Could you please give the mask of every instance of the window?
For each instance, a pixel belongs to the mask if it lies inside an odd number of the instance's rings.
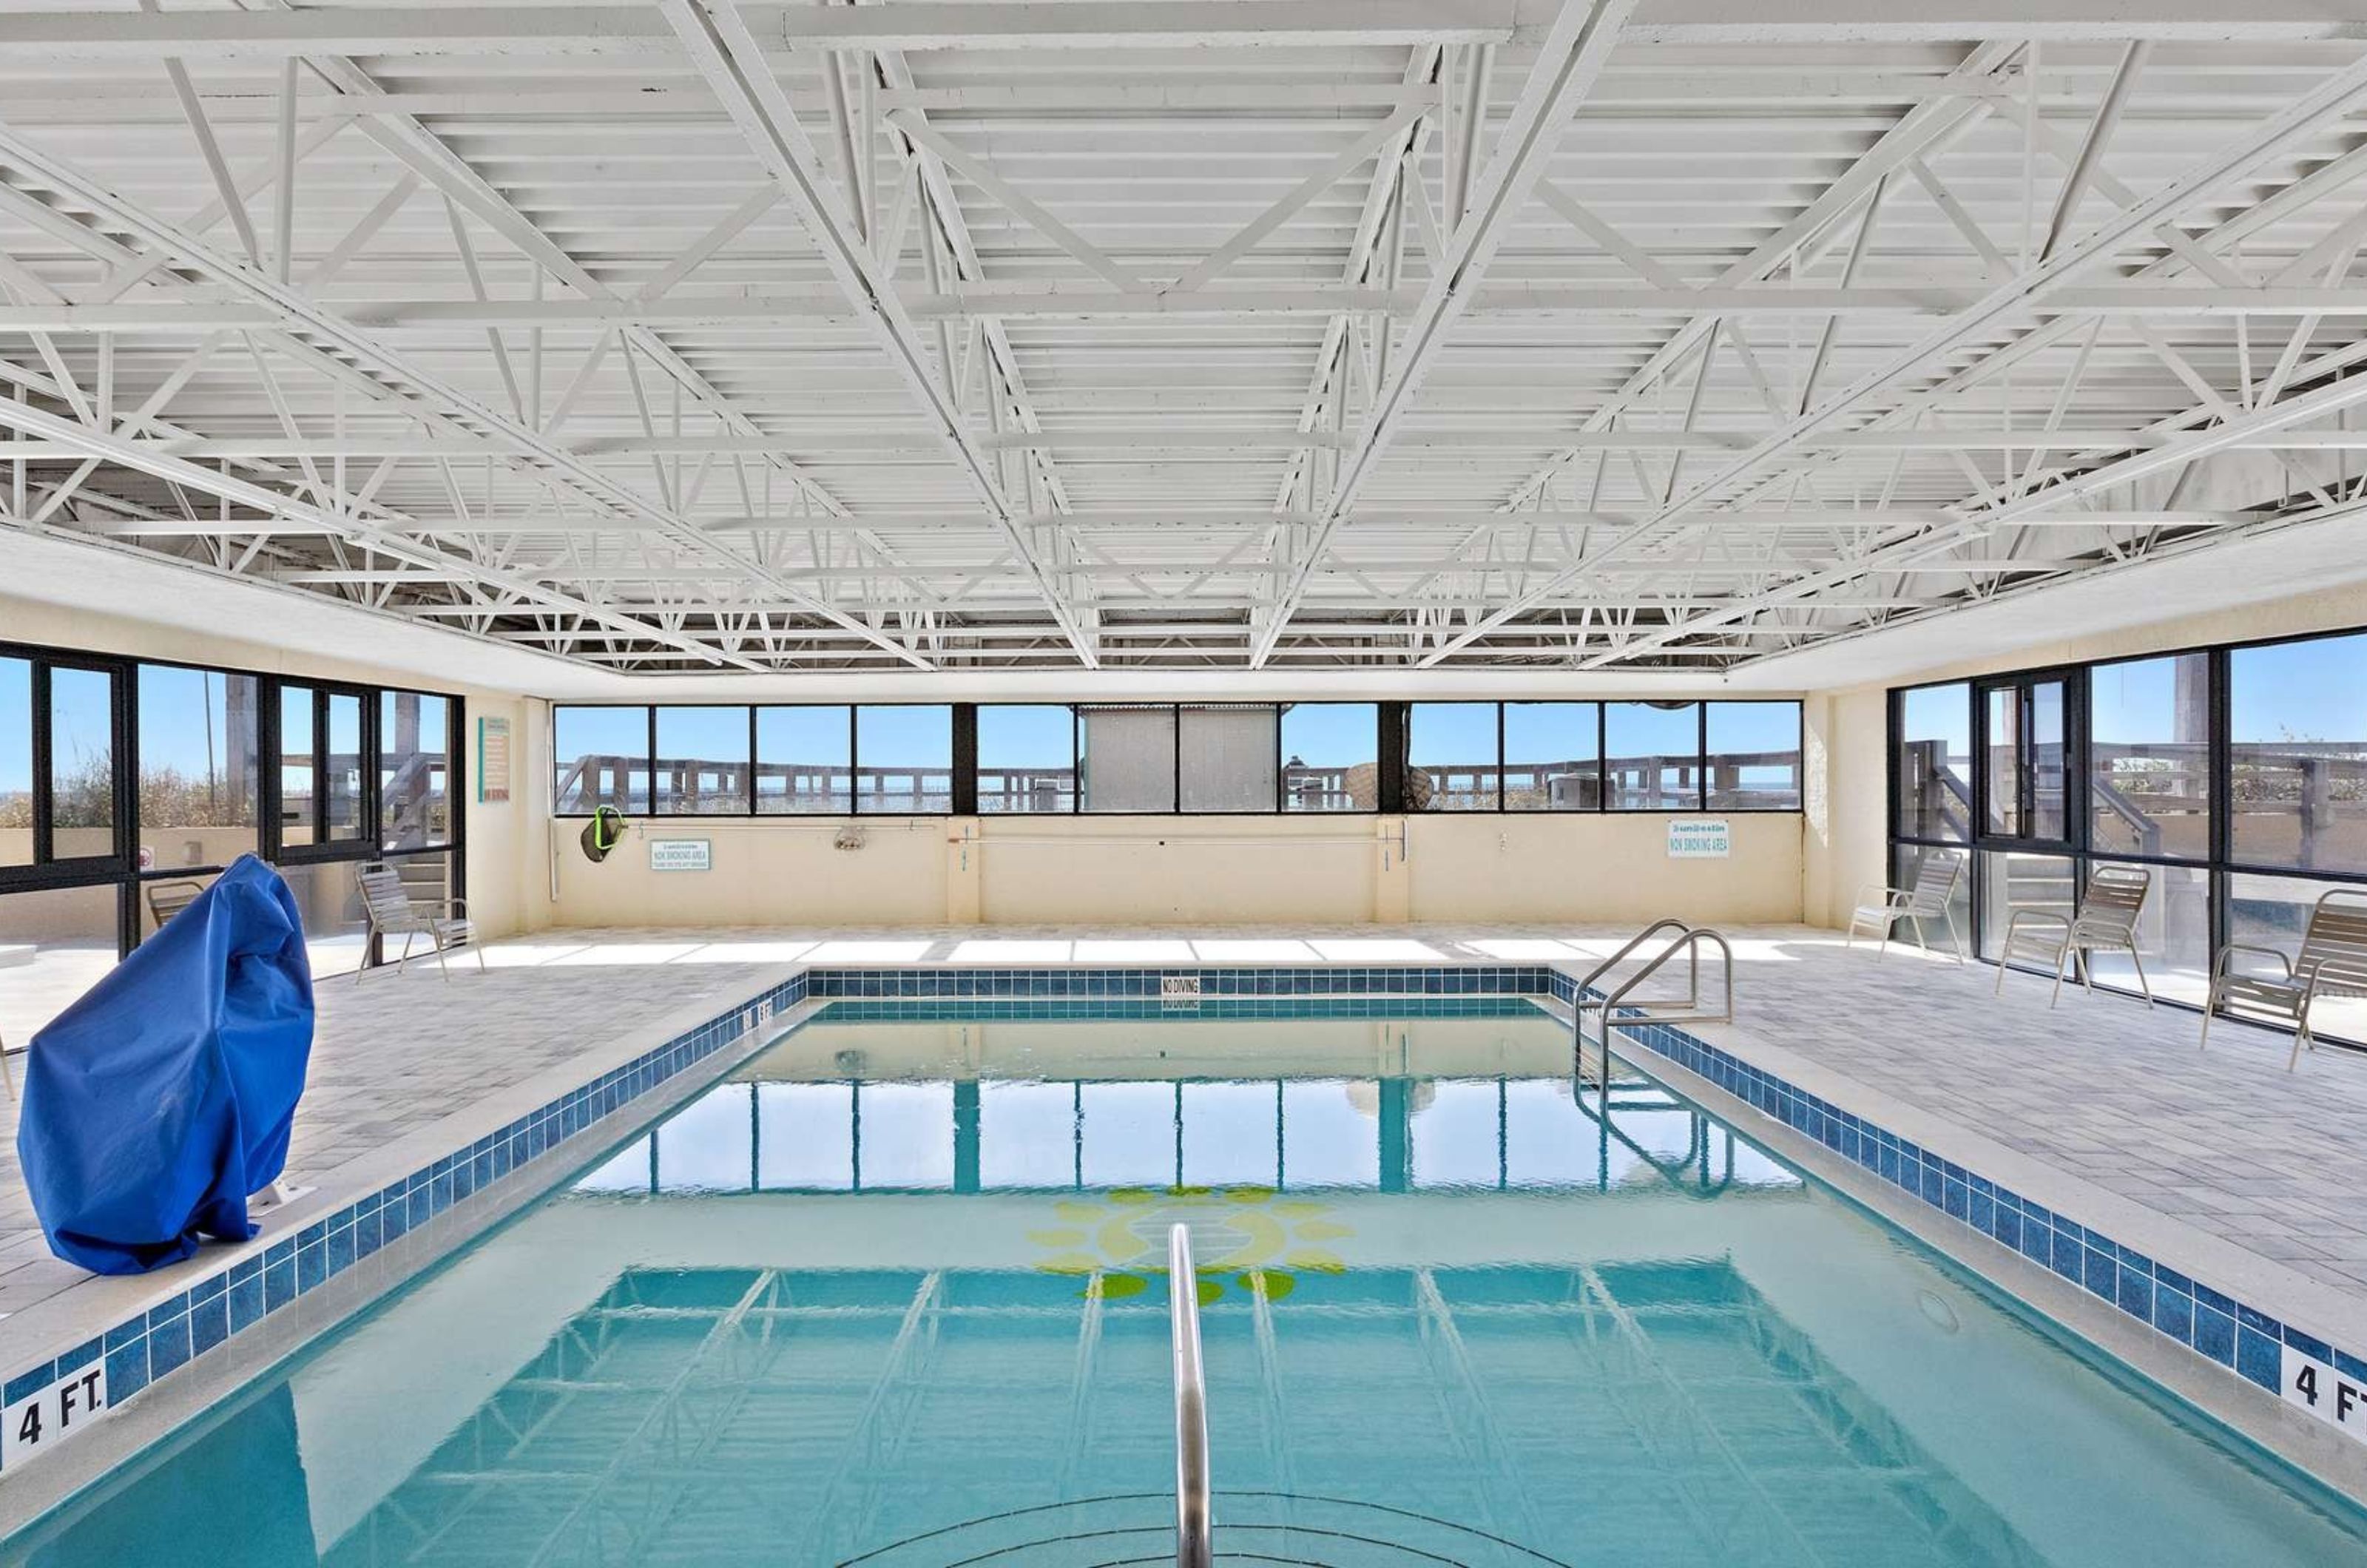
[[[1520,702],[1502,705],[1503,804],[1506,810],[1594,810],[1602,805],[1599,708],[1594,703],[1557,702]],[[1796,705],[1782,705],[1796,714]]]
[[[947,705],[878,705],[857,707],[855,713],[856,812],[939,814],[951,812],[953,793],[952,709]]]
[[[1979,856],[1979,956],[1991,960],[1998,956],[2012,911],[2023,908],[2069,918],[2074,914],[2079,878],[2078,864],[2069,857],[2056,854],[2010,852],[1983,852]]]
[[[1278,799],[1278,712],[1270,705],[1184,707],[1178,713],[1178,786],[1180,809],[1186,812],[1274,812]]]
[[[2200,1006],[2207,995],[2213,955],[2211,944],[2211,874],[2203,866],[2124,865],[2121,869],[2149,874],[2153,882],[2135,929],[2139,962],[2154,996]],[[2139,989],[2136,970],[2126,953],[2103,949],[2091,954],[2094,984],[2135,992]],[[2090,869],[2101,869],[2107,862],[2092,861]]]
[[[653,815],[744,815],[750,810],[751,710],[743,706],[663,706],[655,709],[656,753],[653,769]]]
[[[290,685],[280,689],[280,842],[283,847],[302,847],[315,842],[315,693],[308,687]]]
[[[2367,873],[2367,634],[2233,649],[2228,657],[2230,859],[2240,864]]]
[[[852,710],[843,706],[762,707],[756,710],[756,811],[761,814],[844,815],[854,810]]]
[[[21,1052],[33,1035],[106,976],[118,961],[119,882],[100,885],[0,894],[0,945],[31,949],[29,963],[12,964],[0,988],[0,1037],[12,1052]]]
[[[1076,719],[1066,705],[982,705],[977,713],[978,777],[978,811],[987,815],[1071,813],[1076,806]]]
[[[115,855],[114,706],[116,677],[108,671],[53,665],[49,669],[49,770],[52,860],[104,858]]]
[[[1081,807],[1087,813],[1167,813],[1176,809],[1176,712],[1168,706],[1079,706]]]
[[[1284,705],[1280,720],[1284,809],[1295,812],[1374,812],[1379,809],[1378,707],[1376,704],[1318,703]]]
[[[649,709],[642,707],[561,707],[554,709],[555,809],[562,815],[589,815],[603,805],[632,816],[646,813],[649,805],[650,761]]]
[[[1605,764],[1613,810],[1695,810],[1700,808],[1701,705],[1693,702],[1618,702],[1605,705]]]
[[[138,673],[137,809],[143,868],[222,868],[240,855],[260,850],[259,682],[252,676],[161,665],[141,665]]]
[[[1801,731],[1799,705],[1790,702],[1712,702],[1706,706],[1708,807],[1714,810],[1794,810],[1801,805]]]
[[[326,753],[322,761],[326,836],[331,841],[357,840],[363,836],[362,804],[363,759],[362,701],[358,695],[334,692],[327,694]]]
[[[2235,873],[2226,874],[2227,942],[2278,950],[2289,960],[2297,954],[2316,901],[2328,892],[2359,892],[2360,885],[2348,882]],[[2322,997],[2311,1006],[2312,1033],[2321,1038],[2337,1038],[2353,1043],[2367,1043],[2367,998],[2337,994]],[[2234,954],[2236,972],[2275,976],[2281,973],[2274,962],[2256,953]]]
[[[1410,705],[1407,722],[1406,807],[1414,811],[1492,811],[1500,800],[1501,760],[1498,705],[1492,703],[1417,703]]]
[[[32,741],[32,666],[28,660],[0,657],[0,866],[28,865],[34,862],[34,815]]]
[[[2210,749],[2209,657],[2202,652],[2097,666],[2089,673],[2090,789],[2090,845],[2095,852],[2199,861],[2210,856],[2209,812],[2213,790]]]
[[[411,850],[451,842],[450,755],[452,726],[448,701],[442,696],[402,691],[384,691],[379,696],[379,803],[381,847],[390,851]]]
[[[345,860],[283,865],[279,868],[299,908],[311,972],[315,978],[356,972],[365,964],[368,943],[367,919],[352,864]],[[388,953],[385,960],[392,962],[396,953]]]
[[[1985,833],[2003,837],[2022,837],[2021,795],[2022,727],[2022,694],[2020,686],[2009,685],[1987,692],[1983,788],[1986,799]]]
[[[1971,758],[1970,687],[1965,683],[1914,688],[1899,694],[1896,750],[1897,807],[1893,818],[1900,839],[1964,842],[1971,836]]]

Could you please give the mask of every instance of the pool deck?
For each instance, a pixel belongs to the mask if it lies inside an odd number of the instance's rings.
[[[2210,1052],[2197,1052],[2195,1014],[2117,996],[2067,994],[2052,1011],[2043,980],[2010,975],[2002,999],[1990,997],[1996,971],[1892,948],[1883,959],[1828,931],[1769,926],[1736,930],[1738,1024],[1698,1028],[1703,1038],[1954,1160],[2346,1346],[2367,1342],[2367,1055],[2325,1047],[2287,1075],[2285,1037],[2240,1025],[2214,1025]],[[1555,963],[1580,973],[1627,934],[1574,927],[1429,927],[1234,931],[971,930],[855,931],[617,930],[544,932],[489,948],[489,974],[466,962],[447,985],[432,966],[324,982],[310,1086],[296,1122],[289,1179],[311,1190],[288,1211],[290,1226],[381,1181],[391,1154],[457,1149],[516,1114],[520,1100],[591,1078],[613,1062],[620,1042],[658,1034],[739,1001],[800,964],[986,966]],[[137,1280],[98,1280],[49,1255],[14,1156],[15,1101],[0,1112],[0,1366],[34,1360],[169,1289],[174,1270]],[[184,1271],[218,1268],[221,1249],[207,1248]]]

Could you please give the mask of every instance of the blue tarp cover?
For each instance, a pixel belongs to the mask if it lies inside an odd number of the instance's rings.
[[[312,989],[298,907],[284,880],[253,855],[239,859],[205,892],[31,1040],[17,1145],[34,1207],[56,1255],[99,1274],[142,1273],[190,1257],[201,1235],[238,1242],[254,1235],[245,1201],[283,1171],[294,1110],[302,1090],[315,1022]]]

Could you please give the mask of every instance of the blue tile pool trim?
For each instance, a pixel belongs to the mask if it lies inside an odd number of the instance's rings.
[[[1544,995],[1553,974],[1540,965],[1388,965],[1355,967],[1205,967],[814,969],[795,976],[499,1129],[236,1261],[51,1359],[15,1368],[4,1384],[10,1404],[104,1358],[110,1408],[335,1279],[396,1240],[743,1036],[776,1014],[810,998],[968,1003],[1016,1011],[1055,1001],[1102,1005],[1128,998],[1158,1003],[1165,977],[1188,976],[1199,981],[1199,1001],[1217,1000],[1235,1016],[1283,1016],[1281,998],[1353,994],[1416,998],[1444,1010],[1452,998],[1495,1011],[1519,997]]]
[[[2281,1393],[2282,1345],[2334,1366],[2345,1376],[2367,1382],[2367,1357],[2337,1348],[2021,1195],[1670,1025],[1638,1021],[1622,1024],[1621,1034],[1684,1067],[1934,1209],[2050,1269],[2136,1321],[2273,1393]],[[1567,1004],[1576,995],[1573,980],[1557,973],[1552,995]]]

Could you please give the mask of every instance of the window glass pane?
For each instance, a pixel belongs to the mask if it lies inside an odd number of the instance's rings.
[[[758,707],[757,712],[757,811],[765,814],[847,814],[853,810],[851,709],[843,706]]]
[[[359,895],[356,864],[342,863],[282,866],[280,871],[297,902],[304,931],[309,960],[314,977],[354,973],[361,967],[367,946],[367,922]],[[402,939],[398,937],[385,956],[390,964],[401,955]],[[414,942],[412,954],[417,957],[422,946]]]
[[[1082,1180],[1087,1187],[1139,1186],[1167,1187],[1176,1180],[1175,1090],[1172,1085],[1159,1083],[1084,1084],[1080,1089]]]
[[[1418,703],[1410,705],[1407,726],[1406,805],[1409,810],[1446,811],[1494,810],[1498,801],[1498,766],[1500,761],[1497,705],[1490,703]]]
[[[2032,773],[2032,818],[2026,830],[2029,837],[2059,841],[2067,837],[2067,784],[2065,689],[2060,680],[2033,682],[2029,694],[2032,721],[2030,768]]]
[[[649,709],[636,706],[562,706],[554,708],[555,809],[562,815],[588,815],[604,804],[628,815],[646,814],[649,803]]]
[[[1298,1080],[1285,1083],[1283,1089],[1284,1186],[1296,1190],[1330,1186],[1377,1187],[1380,1165],[1378,1106],[1379,1088],[1375,1081]]]
[[[1273,812],[1277,808],[1278,750],[1278,710],[1270,705],[1251,706],[1185,707],[1180,711],[1180,807],[1186,812]]]
[[[50,670],[50,766],[52,829],[51,855],[59,860],[114,855],[113,701],[115,679],[111,672],[54,666]]]
[[[392,690],[380,693],[379,773],[382,847],[391,850],[413,849],[451,842],[449,759],[451,722],[448,699],[439,695]]]
[[[662,706],[656,709],[655,815],[743,815],[749,810],[750,710],[743,706]]]
[[[2208,857],[2210,792],[2208,656],[2198,653],[2097,666],[2090,673],[2090,845],[2098,851],[2200,860]]]
[[[952,708],[948,705],[869,705],[856,708],[856,811],[869,813],[946,813],[952,809]]]
[[[2316,900],[2329,891],[2356,892],[2356,886],[2297,878],[2234,874],[2228,876],[2228,919],[2230,942],[2275,949],[2290,960],[2297,957]],[[2367,998],[2327,996],[2312,1004],[2311,1020],[2314,1034],[2367,1043]],[[2233,953],[2230,967],[2234,973],[2276,976],[2282,972],[2274,962],[2256,953]]]
[[[142,867],[221,866],[258,848],[258,683],[252,676],[145,664],[139,669],[138,761],[138,813]]]
[[[658,1188],[663,1191],[745,1191],[752,1179],[752,1084],[726,1084],[716,1087],[667,1118],[656,1130]]]
[[[2118,870],[2149,874],[2153,882],[2136,923],[2137,960],[2155,996],[2201,1005],[2207,994],[2212,959],[2209,928],[2209,873],[2202,867],[2124,865]],[[2100,951],[2091,957],[2095,984],[2137,991],[2137,970],[2125,952]],[[2095,868],[2110,863],[2090,862]]]
[[[1797,809],[1801,803],[1801,727],[1799,704],[1790,702],[1713,702],[1707,706],[1709,807],[1727,810]]]
[[[1185,1083],[1182,1090],[1183,1180],[1189,1185],[1274,1185],[1278,1182],[1281,1147],[1277,1084],[1269,1082]]]
[[[1698,703],[1622,702],[1605,705],[1606,762],[1614,810],[1691,810],[1699,808],[1700,716]]]
[[[107,974],[117,963],[118,887],[108,886],[0,895],[0,950],[9,950],[10,964],[0,973],[0,1038],[12,1054],[24,1052],[33,1035]]]
[[[847,1083],[762,1083],[757,1086],[757,1170],[759,1186],[765,1190],[849,1190],[853,1185],[854,1135],[854,1089]]]
[[[324,776],[327,837],[332,840],[358,839],[362,836],[361,806],[362,769],[362,703],[357,695],[330,693],[327,706],[327,741]]]
[[[288,685],[280,689],[280,806],[281,817],[280,841],[283,846],[304,846],[315,842],[314,692],[309,687]]]
[[[857,1093],[856,1186],[861,1190],[904,1189],[949,1189],[953,1183],[955,1158],[952,1085],[940,1083],[864,1083]]]
[[[2231,822],[2233,859],[2245,863],[2367,872],[2367,635],[2234,649],[2230,659]]]
[[[1993,852],[1982,854],[1982,913],[1979,956],[1994,960],[2001,951],[2006,927],[2015,908],[2025,908],[2069,917],[2074,913],[2078,881],[2074,863],[2067,857],[2044,854]]]
[[[981,814],[1065,813],[1074,810],[1076,784],[1074,716],[1066,705],[991,705],[978,708],[978,809]]]
[[[1313,703],[1284,705],[1280,732],[1285,810],[1372,812],[1378,810],[1378,711],[1376,704]]]
[[[1491,1080],[1425,1080],[1412,1086],[1411,1145],[1412,1183],[1417,1189],[1447,1186],[1498,1187],[1502,1173],[1500,1159],[1501,1105],[1498,1082]]]
[[[1069,1189],[1076,1180],[1076,1091],[1074,1084],[987,1081],[980,1085],[980,1165],[983,1188]]]
[[[31,668],[28,660],[0,658],[0,865],[29,865],[33,861]]]
[[[1172,812],[1175,807],[1176,733],[1174,710],[1165,707],[1079,707],[1081,803],[1084,812]]]
[[[1896,829],[1900,837],[1963,842],[1970,837],[1971,746],[1970,688],[1965,683],[1913,689],[1901,694]]]
[[[1986,832],[2010,837],[2022,836],[2020,810],[2022,694],[2017,686],[1992,689],[1987,694],[1985,775]]]
[[[1504,803],[1507,810],[1592,810],[1600,802],[1598,707],[1592,703],[1527,703],[1503,704]]]

